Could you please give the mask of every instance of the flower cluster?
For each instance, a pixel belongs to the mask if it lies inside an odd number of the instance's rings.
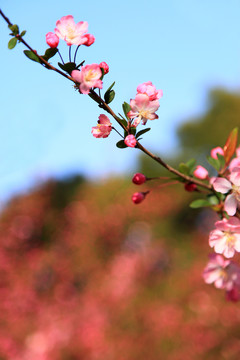
[[[240,146],[236,150],[236,157],[231,160],[232,154],[232,149],[230,154],[231,156],[227,156],[231,146],[227,145],[224,150],[220,146],[211,150],[211,158],[217,161],[223,161],[222,168],[218,168],[218,176],[210,178],[206,169],[200,166],[194,171],[194,175],[200,179],[208,179],[216,194],[216,199],[219,199],[215,209],[220,215],[222,219],[214,223],[216,228],[209,233],[209,246],[214,249],[215,254],[211,254],[209,262],[204,271],[203,276],[206,283],[213,283],[217,288],[226,289],[227,299],[235,301],[240,300],[240,267],[229,259],[233,258],[236,252],[240,254],[240,222],[239,217],[240,195]],[[228,259],[226,261],[224,257]]]
[[[46,41],[49,47],[43,56],[38,55],[36,51],[24,50],[25,55],[49,69],[54,70],[75,83],[74,87],[82,94],[88,95],[104,110],[113,117],[121,128],[122,134],[112,126],[109,118],[104,114],[100,114],[97,126],[92,127],[92,133],[95,138],[107,138],[113,129],[122,139],[115,145],[120,148],[138,148],[170,172],[174,177],[165,177],[150,178],[138,173],[133,176],[133,183],[139,185],[153,179],[164,179],[168,182],[159,186],[179,183],[183,184],[185,191],[203,193],[204,199],[197,199],[190,204],[191,208],[208,207],[215,211],[221,219],[215,223],[215,229],[210,232],[209,239],[209,246],[214,249],[215,254],[211,255],[209,263],[204,271],[204,278],[207,283],[214,283],[217,288],[226,289],[228,299],[233,300],[240,298],[240,268],[230,260],[236,252],[240,254],[240,147],[237,148],[237,139],[238,129],[236,128],[232,131],[223,147],[218,146],[211,150],[208,160],[209,164],[216,170],[211,177],[211,171],[200,165],[196,165],[196,159],[191,159],[186,163],[180,163],[178,171],[166,163],[159,157],[153,154],[142,146],[139,141],[144,133],[151,129],[147,128],[137,131],[138,124],[146,125],[148,120],[158,119],[156,112],[160,106],[159,100],[163,95],[162,90],[158,90],[150,81],[138,85],[136,97],[128,103],[124,102],[122,106],[124,114],[115,114],[109,105],[113,101],[115,94],[113,87],[115,82],[102,94],[104,76],[109,72],[109,67],[106,62],[88,64],[84,65],[85,60],[77,64],[77,53],[81,45],[89,46],[94,43],[95,37],[88,33],[88,23],[84,21],[75,23],[72,15],[67,15],[57,21],[54,33],[50,32],[46,34]],[[24,30],[20,35],[18,25],[9,25],[13,37],[7,46],[11,49],[20,41],[25,32]],[[69,48],[69,61],[65,63],[58,49],[59,39],[64,40]],[[138,204],[144,200],[149,190],[142,192],[135,192],[132,197],[133,203]],[[63,63],[58,63],[60,70],[53,67],[48,60],[58,53]],[[77,46],[74,56],[71,55],[71,49],[73,45]]]
[[[141,121],[144,126],[148,120],[153,120],[158,118],[158,115],[155,113],[158,109],[160,105],[158,100],[163,96],[162,90],[156,90],[155,86],[149,80],[148,82],[141,84],[137,87],[137,94],[135,99],[131,99],[130,104],[131,109],[128,113],[128,117],[131,119],[134,119],[133,126],[137,127]]]
[[[75,45],[79,46],[82,45],[89,46],[94,43],[95,39],[93,35],[87,34],[88,28],[88,23],[85,21],[81,21],[75,24],[74,19],[72,15],[62,17],[62,18],[56,22],[56,27],[54,30],[55,34],[50,32],[46,34],[46,41],[48,45],[52,48],[56,48],[58,45],[60,39],[64,40],[68,46]]]

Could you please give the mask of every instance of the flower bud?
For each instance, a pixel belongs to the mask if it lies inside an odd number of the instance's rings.
[[[57,35],[51,32],[48,32],[46,35],[46,41],[48,45],[52,48],[56,48],[57,47],[59,43],[59,39]]]
[[[140,173],[137,173],[133,176],[132,181],[133,183],[139,185],[140,185],[146,182],[146,176]]]
[[[199,165],[198,165],[193,173],[196,178],[204,180],[205,179],[208,177],[208,171],[203,167]]]
[[[82,45],[88,46],[88,47],[94,43],[95,41],[95,37],[91,34],[86,34],[84,37],[88,38],[87,39],[85,43]]]
[[[136,192],[132,195],[132,199],[133,203],[137,204],[141,203],[144,199],[146,195],[145,193],[140,192]]]
[[[220,147],[215,147],[217,148],[213,148],[211,151],[211,157],[215,159],[218,159],[217,154],[224,155],[224,150]]]
[[[239,291],[237,287],[236,286],[231,289],[232,290],[226,291],[226,298],[228,301],[237,302],[238,302],[240,297],[239,295]]]
[[[137,141],[135,137],[133,136],[135,135],[130,134],[132,135],[128,135],[124,140],[124,143],[129,147],[135,148],[134,147],[136,146]]]
[[[99,64],[100,68],[102,68],[104,71],[105,76],[109,71],[109,67],[107,63],[106,62],[102,62]]]
[[[192,192],[196,190],[197,188],[196,184],[195,184],[191,182],[187,183],[185,183],[184,186],[185,190],[189,192]]]

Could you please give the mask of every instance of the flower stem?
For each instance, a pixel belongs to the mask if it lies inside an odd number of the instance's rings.
[[[63,59],[59,50],[58,49],[58,53],[60,57],[63,64],[64,64],[64,63]]]
[[[78,50],[80,46],[81,45],[78,45],[75,52],[74,57],[74,63],[76,63],[76,57]]]

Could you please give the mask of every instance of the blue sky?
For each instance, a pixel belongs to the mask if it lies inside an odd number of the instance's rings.
[[[104,91],[115,80],[116,97],[111,106],[116,113],[121,112],[121,103],[135,97],[137,84],[150,81],[164,93],[158,113],[159,119],[148,123],[153,130],[146,134],[142,143],[151,150],[163,155],[179,151],[175,133],[178,124],[190,117],[203,113],[206,108],[208,90],[217,85],[232,90],[238,90],[240,77],[240,25],[239,21],[240,5],[239,0],[224,1],[220,0],[178,0],[120,1],[61,1],[17,1],[1,0],[1,9],[12,21],[28,31],[24,39],[41,54],[46,50],[45,33],[54,30],[56,21],[63,16],[72,14],[76,22],[84,20],[89,22],[89,32],[95,36],[96,42],[90,47],[80,47],[78,61],[85,60],[87,64],[105,61],[110,65],[110,71],[104,80]],[[61,176],[78,172],[97,180],[112,174],[132,173],[137,170],[137,161],[138,151],[134,149],[118,150],[114,144],[120,139],[113,133],[108,139],[95,139],[91,134],[91,127],[96,125],[100,110],[88,96],[79,94],[73,90],[72,84],[62,77],[27,59],[23,54],[24,46],[18,45],[13,51],[7,49],[9,31],[4,21],[0,18],[1,115],[0,125],[0,201],[5,201],[8,197],[50,177]],[[66,60],[68,48],[63,41],[59,47]],[[58,61],[57,57],[52,60],[54,66]]]

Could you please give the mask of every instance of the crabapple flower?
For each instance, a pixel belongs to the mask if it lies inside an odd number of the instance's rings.
[[[91,88],[92,88],[96,87],[102,89],[103,83],[100,79],[102,76],[102,72],[99,65],[97,64],[90,64],[92,65],[87,65],[82,67],[80,71],[78,70],[73,70],[71,74],[74,80],[80,83],[79,89],[81,93],[85,94],[89,94]]]
[[[99,138],[104,138],[108,137],[112,129],[111,123],[109,119],[106,115],[102,114],[99,117],[98,124],[96,127],[92,127],[91,133],[92,133],[94,137]]]
[[[59,20],[56,23],[56,28],[54,29],[55,33],[58,37],[66,42],[68,46],[75,45],[80,45],[84,44],[88,42],[88,38],[86,34],[88,30],[88,23],[83,21],[81,21],[76,24],[75,23],[72,15],[68,15],[63,17]]]
[[[130,102],[131,111],[128,112],[128,117],[132,119],[136,117],[132,125],[136,127],[142,120],[142,124],[145,125],[148,119],[149,120],[153,120],[158,118],[158,115],[154,112],[158,110],[158,109],[160,105],[158,100],[150,101],[149,96],[145,94],[137,94],[134,100],[132,98]]]
[[[140,94],[146,94],[149,98],[150,101],[152,101],[160,99],[163,95],[163,91],[161,90],[156,90],[156,87],[152,84],[153,83],[149,81],[139,85],[137,88],[137,93]]]
[[[232,160],[231,161],[229,165],[229,167],[230,173],[235,167],[239,167],[240,169],[240,156],[238,157],[237,157]]]
[[[127,138],[124,139],[124,143],[129,147],[130,147],[134,148],[136,145],[137,141],[135,137],[133,137],[135,136],[131,134],[125,137]]]
[[[219,154],[223,156],[224,154],[224,150],[220,147],[215,147],[217,148],[213,148],[211,151],[211,157],[215,159],[218,159],[217,154]]]
[[[59,43],[59,39],[57,35],[51,32],[48,32],[46,35],[46,43],[52,48],[57,48],[57,47]]]
[[[214,284],[215,287],[219,289],[224,289],[228,292],[235,288],[236,286],[239,287],[240,283],[240,268],[235,264],[229,260],[225,260],[222,255],[215,254],[211,254],[209,257],[210,259],[208,263],[203,272],[203,278],[206,284]]]
[[[86,34],[85,36],[87,39],[85,43],[83,43],[83,45],[88,46],[88,47],[94,43],[95,41],[95,37],[91,34]]]
[[[207,178],[208,176],[208,171],[203,167],[199,165],[198,165],[193,173],[196,178],[201,179],[202,179],[202,180]]]
[[[236,149],[236,153],[237,157],[240,157],[240,147],[239,145]]]
[[[132,181],[135,184],[140,185],[146,182],[146,176],[141,173],[137,173],[133,176]]]
[[[228,219],[230,220],[224,219],[216,222],[215,225],[216,229],[210,232],[209,239],[209,243],[210,247],[214,247],[215,252],[219,254],[223,254],[226,258],[230,258],[234,256],[235,251],[240,252],[240,221],[237,217],[232,217]]]
[[[228,215],[233,216],[236,212],[238,206],[239,208],[240,204],[240,167],[235,167],[237,168],[233,168],[232,172],[230,173],[229,180],[228,180],[224,178],[216,178],[216,179],[213,183],[213,187],[215,191],[225,194],[231,191],[231,192],[226,198],[224,204],[224,209],[227,213]]]
[[[102,68],[104,71],[105,76],[109,71],[109,67],[107,63],[106,62],[102,62],[99,64],[100,68]]]
[[[138,204],[142,202],[145,198],[145,193],[140,192],[136,192],[132,195],[132,199],[133,203]]]

